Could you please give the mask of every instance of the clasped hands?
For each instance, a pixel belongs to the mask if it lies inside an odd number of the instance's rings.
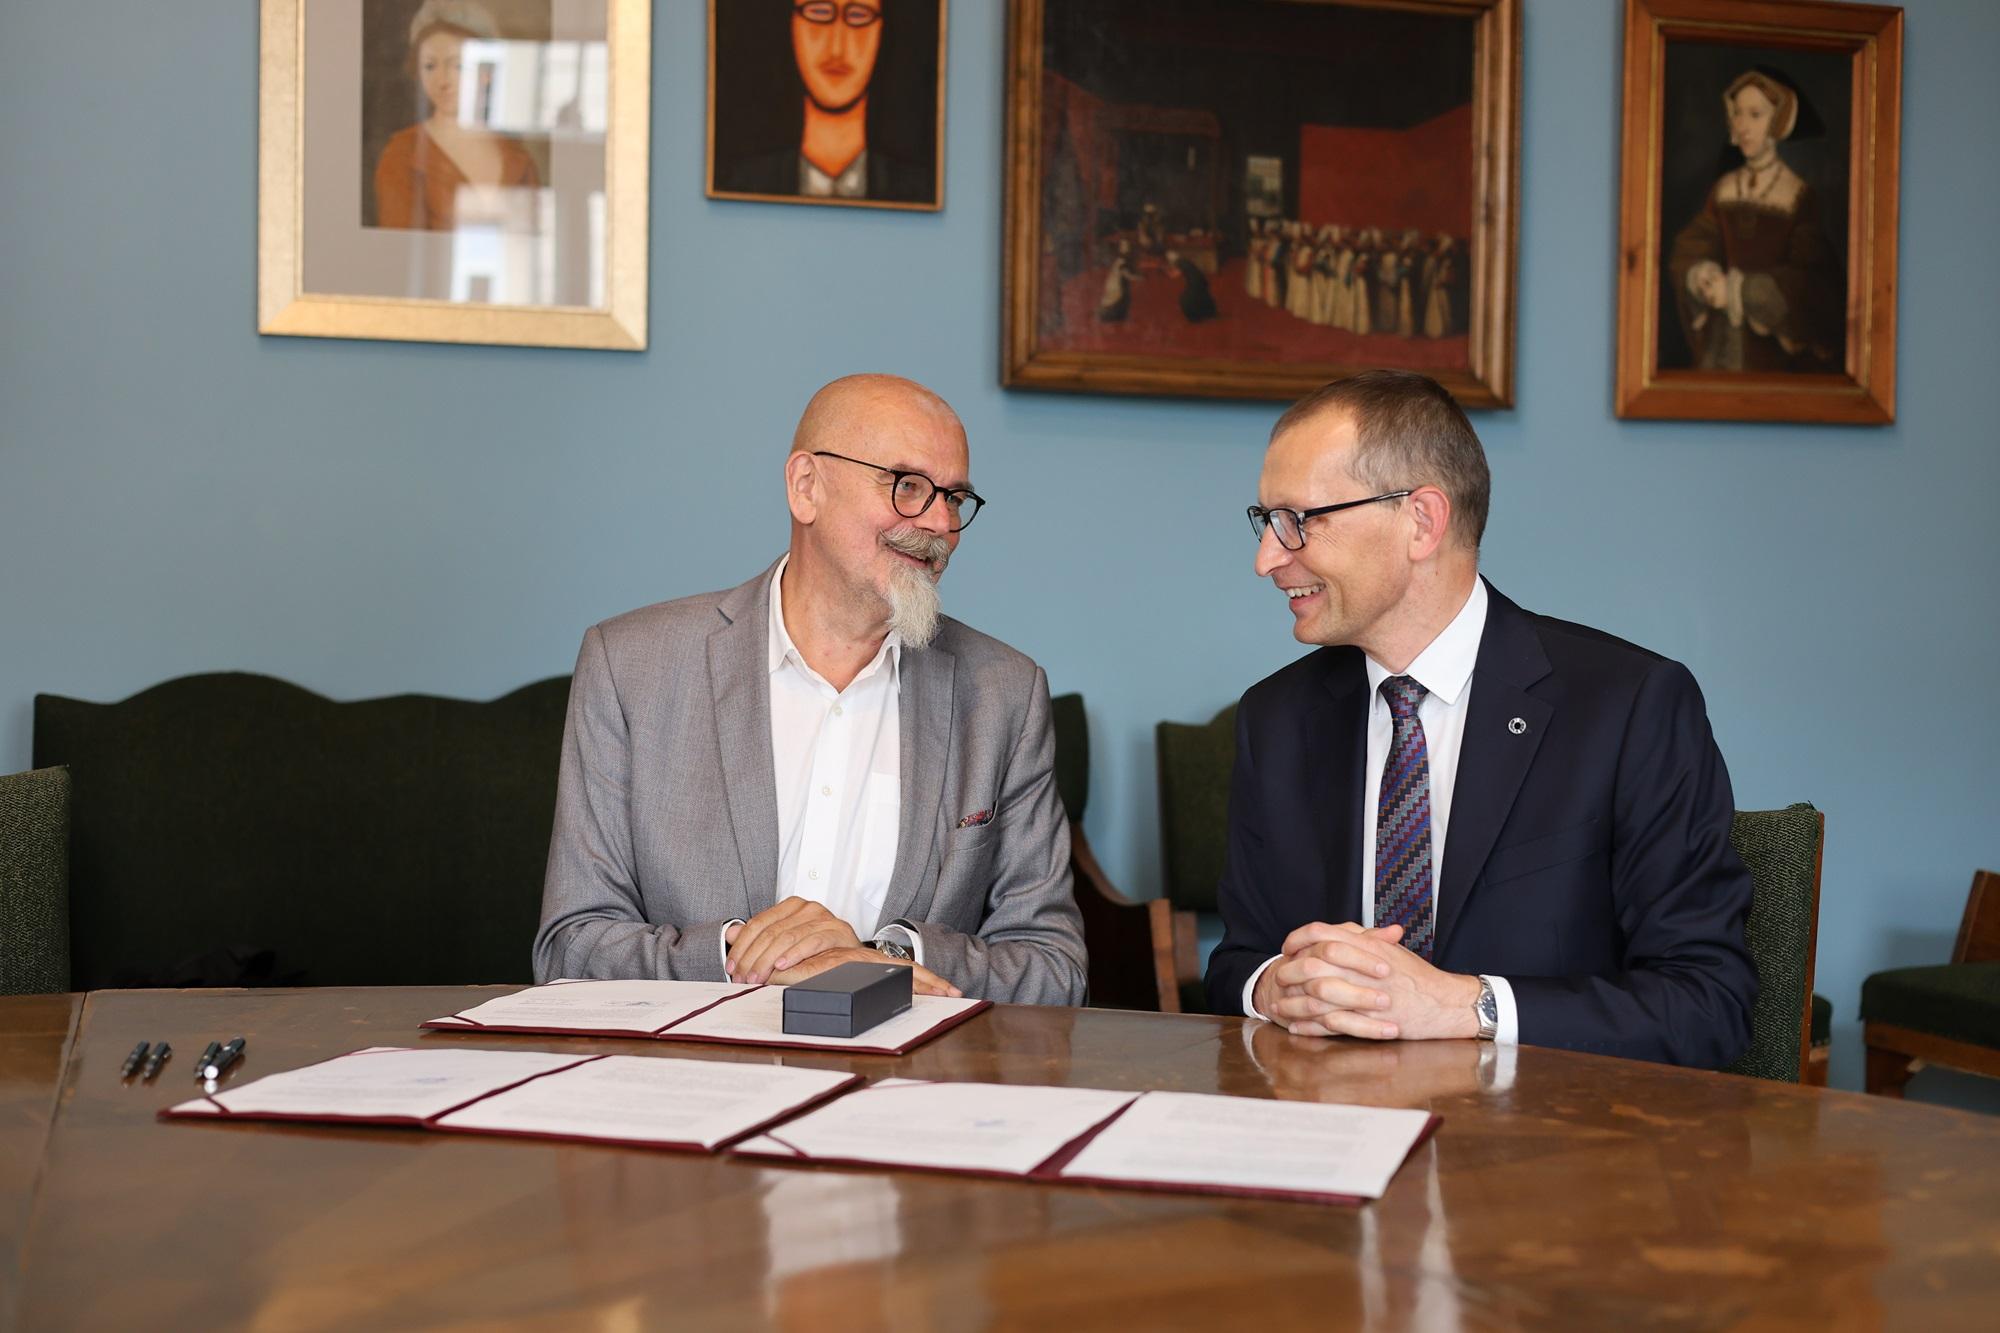
[[[1334,925],[1314,921],[1295,930],[1284,940],[1281,956],[1260,974],[1252,995],[1255,1010],[1297,1035],[1321,1036],[1340,1035],[1382,1040],[1400,1039],[1473,1038],[1479,1034],[1474,1007],[1480,997],[1479,977],[1443,972],[1399,944],[1403,931],[1399,925],[1370,929],[1351,922]]]
[[[820,903],[793,896],[783,900],[741,924],[731,924],[723,935],[729,951],[724,968],[732,980],[745,983],[791,985],[846,962],[900,963],[912,967],[915,993],[959,997],[963,992],[926,968],[864,948],[852,927]]]

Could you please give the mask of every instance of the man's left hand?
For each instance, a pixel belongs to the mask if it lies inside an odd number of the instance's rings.
[[[794,896],[783,900],[724,933],[730,950],[724,968],[734,982],[761,984],[774,979],[774,975],[829,949],[858,949],[860,942],[853,928],[823,904]]]
[[[1479,977],[1443,972],[1398,943],[1402,929],[1396,925],[1358,934],[1350,927],[1313,923],[1296,929],[1284,942],[1283,953],[1306,978],[1299,989],[1320,1000],[1361,986],[1389,996],[1389,1006],[1362,1011],[1371,1019],[1394,1024],[1398,1039],[1476,1038],[1479,1024],[1474,1009],[1480,994]],[[1296,1018],[1285,1025],[1297,1035],[1329,1035],[1350,1030],[1331,1021],[1337,1009],[1331,1003],[1319,1018]],[[1385,977],[1330,961],[1332,955],[1351,960],[1357,950],[1390,969]]]

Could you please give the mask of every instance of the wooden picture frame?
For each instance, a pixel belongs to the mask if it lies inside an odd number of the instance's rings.
[[[1626,0],[1615,411],[1619,417],[1880,424],[1894,421],[1900,94],[1903,13],[1900,8],[1803,0]]]
[[[1513,0],[1011,0],[1001,382],[1010,387],[1088,392],[1288,400],[1366,366],[1417,368],[1438,378],[1468,408],[1511,406],[1513,389],[1519,151],[1521,9]]]
[[[647,346],[651,6],[648,0],[368,0],[338,7],[292,0],[260,0],[258,330],[261,334],[634,350]]]
[[[708,0],[707,97],[705,176],[707,198],[936,212],[943,208],[948,0],[821,0],[817,3],[744,4],[739,0]]]

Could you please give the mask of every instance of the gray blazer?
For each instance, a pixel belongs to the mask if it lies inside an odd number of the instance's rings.
[[[774,904],[779,855],[767,654],[769,569],[733,590],[660,603],[606,621],[586,631],[572,683],[540,926],[532,949],[536,978],[581,977],[723,980],[719,936],[729,918],[747,918]],[[1030,658],[947,617],[930,648],[904,651],[900,663],[901,821],[895,865],[877,926],[904,917],[921,928],[926,965],[972,996],[1026,1003],[1081,1004],[1085,993],[1086,955],[1069,870],[1070,841],[1053,774],[1054,746],[1046,677]],[[991,821],[961,828],[962,820],[985,810]]]

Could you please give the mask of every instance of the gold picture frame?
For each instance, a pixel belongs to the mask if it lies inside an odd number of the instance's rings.
[[[807,17],[808,4],[767,6],[708,0],[705,165],[705,195],[714,199],[937,212],[944,207],[948,0],[901,0],[889,14],[879,0],[825,5],[832,18],[818,23]],[[846,181],[805,168],[807,140],[815,120],[826,122],[827,138],[852,165]],[[824,84],[806,79],[814,52],[799,43],[814,38],[817,56],[840,67],[840,77]],[[844,10],[873,8],[876,18],[860,27],[847,24]],[[864,128],[842,140],[832,123],[845,116]],[[866,151],[851,156],[856,137]],[[828,109],[822,96],[840,104]]]
[[[1228,0],[1178,7],[1171,25],[1149,16],[1143,0],[1011,0],[1001,382],[1008,387],[1103,393],[1289,400],[1362,367],[1389,366],[1429,372],[1469,408],[1511,407],[1513,394],[1520,148],[1521,3],[1517,0]],[[1333,259],[1332,271],[1290,269],[1308,252]],[[1119,291],[1121,259],[1130,278],[1130,301]],[[1444,318],[1427,308],[1444,289]]]
[[[1882,424],[1895,419],[1895,347],[1903,12],[1901,8],[1806,0],[1626,0],[1615,411],[1619,417]]]
[[[647,347],[651,0],[366,0],[359,6],[306,5],[305,0],[260,0],[258,332],[275,335],[627,350]],[[395,135],[416,186],[389,188],[392,152],[369,139],[378,87],[433,115]],[[443,203],[418,218],[388,212],[390,195],[427,197],[428,184],[469,212],[477,202],[495,210],[470,222]],[[509,59],[562,70],[576,92],[557,102],[547,79],[516,78],[508,93]],[[454,114],[449,134],[432,141],[421,134],[440,114],[441,97],[478,109],[476,121]],[[432,41],[455,40],[451,82],[432,86]],[[469,177],[497,161],[496,183],[475,185]],[[509,30],[493,15],[531,17]],[[530,134],[515,134],[509,116],[524,117]]]

